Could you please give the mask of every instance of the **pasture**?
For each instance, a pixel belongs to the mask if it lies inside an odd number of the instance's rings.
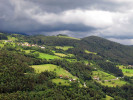
[[[55,72],[57,75],[58,76],[62,75],[63,77],[67,77],[66,76],[73,79],[77,79],[78,78],[74,76],[70,73],[64,69],[59,66],[51,64],[46,64],[42,65],[34,65],[30,67],[34,68],[36,73],[40,73],[46,71],[46,70]]]
[[[56,85],[61,85],[70,86],[70,81],[69,80],[59,79],[52,79],[52,82],[58,84]]]
[[[122,69],[122,71],[126,77],[127,76],[132,77],[133,75],[133,69]]]
[[[65,57],[68,55],[61,53],[54,53],[56,56]]]
[[[41,53],[36,51],[36,52],[33,53],[39,53],[39,57],[38,58],[50,60],[51,59],[57,59],[61,58],[57,56],[44,53]]]
[[[132,77],[133,75],[133,69],[126,69],[127,66],[121,65],[116,66],[119,67],[122,71],[124,75],[125,76]]]
[[[65,51],[66,50],[71,49],[69,48],[73,48],[73,46],[57,46],[54,48],[59,49],[61,49]]]
[[[8,40],[14,41],[19,39],[16,38],[11,36],[10,36],[8,36]]]
[[[98,53],[87,51],[89,50],[85,50],[85,53],[92,54],[96,55]]]
[[[58,36],[58,37],[63,38],[67,38],[79,40],[81,39],[77,38],[66,36]]]
[[[98,70],[99,71],[93,71],[93,77],[96,76],[100,78],[100,80],[105,80],[116,79],[116,77],[112,75],[102,71]]]
[[[97,81],[102,85],[111,87],[122,86],[128,83],[124,81],[122,81],[118,79],[118,80],[105,81],[104,82],[100,81]]]

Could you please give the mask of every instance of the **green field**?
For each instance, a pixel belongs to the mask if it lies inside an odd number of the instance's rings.
[[[112,75],[102,71],[98,70],[99,71],[93,71],[93,77],[96,76],[100,78],[100,80],[105,80],[116,79],[116,77]]]
[[[133,69],[122,69],[122,71],[126,77],[127,76],[132,77],[133,75]]]
[[[60,59],[60,57],[58,56],[48,54],[44,53],[41,53],[37,51],[33,50],[23,50],[27,53],[30,53],[30,51],[36,51],[33,53],[39,53],[39,57],[38,58],[50,60],[51,59]]]
[[[106,95],[106,98],[102,99],[103,100],[115,100],[110,96]]]
[[[122,65],[118,65],[117,67],[119,67],[122,71],[124,75],[125,76],[132,77],[133,75],[133,69],[126,69],[126,66]]]
[[[70,86],[70,83],[72,83],[68,80],[58,78],[56,79],[52,79],[52,82],[58,84],[56,85],[61,85]],[[79,82],[79,87],[83,87],[84,86],[80,83]]]
[[[4,47],[4,44],[0,43],[0,47]]]
[[[52,82],[57,84],[58,85],[63,85],[70,86],[70,81],[69,80],[59,79],[52,79]]]
[[[70,37],[66,36],[59,36],[57,37],[64,38],[68,38],[72,39],[81,40],[78,38]]]
[[[63,75],[61,76],[65,76],[63,77],[67,76],[71,78],[76,79],[78,78],[72,75],[72,74],[60,67],[52,64],[46,64],[42,65],[34,65],[30,67],[34,68],[36,73],[40,73],[46,71],[46,70],[50,71],[54,71],[57,75],[58,76]]]
[[[50,60],[48,59],[57,59],[61,58],[57,56],[44,53],[37,52],[35,53],[39,53],[39,57],[38,58]]]
[[[8,36],[8,40],[9,40],[13,41],[18,40],[18,39],[14,37]]]
[[[128,82],[122,81],[118,79],[119,80],[112,80],[111,82],[107,81],[103,82],[101,81],[97,81],[103,85],[111,87],[122,86],[126,84]]]
[[[85,53],[92,54],[96,55],[98,53],[87,51],[89,50],[85,50]]]
[[[73,46],[57,46],[54,48],[58,49],[67,50],[71,48],[73,48]]]
[[[67,54],[67,56],[71,57],[75,57],[75,55],[73,54]]]
[[[56,56],[65,57],[68,55],[61,53],[54,53]]]
[[[93,75],[91,76],[95,77],[99,77],[100,80],[96,82],[102,83],[100,84],[111,87],[121,86],[127,83],[128,82],[123,81],[119,79],[116,79],[118,78],[114,76],[105,72],[99,70],[97,71],[93,71]]]

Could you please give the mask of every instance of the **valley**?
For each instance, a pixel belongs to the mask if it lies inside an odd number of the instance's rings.
[[[133,80],[133,70],[132,65],[132,61],[122,60],[125,58],[118,60],[117,60],[112,57],[117,57],[113,51],[112,53],[108,46],[109,52],[105,49],[102,49],[105,47],[99,49],[97,48],[101,45],[92,46],[92,44],[96,41],[88,43],[87,42],[91,40],[92,37],[90,37],[90,40],[82,39],[78,39],[70,37],[58,36],[47,36],[49,37],[43,36],[27,36],[16,34],[7,34],[7,39],[0,40],[0,48],[4,55],[4,51],[8,52],[12,52],[15,56],[15,54],[21,55],[25,57],[30,60],[29,62],[22,60],[25,65],[30,67],[25,68],[25,71],[23,72],[25,77],[30,78],[34,80],[33,85],[34,83],[33,89],[29,90],[33,92],[47,90],[52,92],[51,88],[49,85],[53,86],[55,91],[57,86],[60,91],[62,91],[65,87],[66,91],[70,91],[70,89],[73,93],[77,87],[81,93],[82,89],[85,89],[86,93],[88,91],[92,92],[91,88],[95,89],[94,91],[96,92],[96,88],[99,88],[102,94],[101,97],[104,100],[109,100],[117,98],[115,94],[110,94],[108,90],[111,88],[114,89],[118,87],[120,88],[118,89],[123,89],[123,87],[127,85],[132,86]],[[108,44],[113,45],[113,49],[118,44],[112,43],[112,42]],[[97,98],[99,97],[92,96],[88,96],[88,97],[92,97],[92,99]],[[128,47],[123,46],[124,49]],[[121,95],[116,95],[119,96],[121,99]],[[133,48],[129,47],[129,48],[133,50]],[[103,53],[101,55],[101,49]],[[130,54],[125,54],[124,56],[128,55]],[[98,91],[97,95],[100,95]],[[76,96],[78,94],[75,94],[75,98]],[[106,92],[103,90],[106,89]],[[129,58],[127,57],[127,59],[131,59]],[[117,53],[120,54],[121,56],[121,53]],[[46,87],[43,86],[46,85]],[[30,95],[32,94],[27,94]],[[86,96],[87,98],[87,93]]]

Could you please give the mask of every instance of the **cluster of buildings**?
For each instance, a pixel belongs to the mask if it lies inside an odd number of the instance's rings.
[[[5,40],[5,42],[10,42],[10,43],[14,41],[9,40]]]
[[[18,45],[31,47],[39,47],[43,49],[45,49],[45,47],[43,46],[39,46],[36,44],[23,43],[19,43]]]

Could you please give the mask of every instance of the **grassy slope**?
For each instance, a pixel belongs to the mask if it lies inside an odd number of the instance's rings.
[[[71,46],[56,46],[56,50],[57,49],[67,50],[74,47]]]
[[[133,76],[133,69],[122,69],[122,73],[123,72],[125,76],[129,76],[129,77]]]
[[[59,36],[57,37],[64,38],[68,38],[72,39],[81,40],[78,38],[70,37],[66,36]]]
[[[44,53],[37,52],[35,53],[39,53],[39,57],[38,58],[50,60],[48,59],[59,59],[60,57],[52,55],[51,55]]]
[[[111,87],[122,86],[126,84],[127,82],[119,80],[112,80],[111,82],[107,81],[109,82],[105,81],[104,83],[100,81],[98,82],[101,83],[103,85]]]
[[[110,96],[106,95],[106,98],[102,99],[103,100],[115,100]]]
[[[70,86],[70,84],[69,80],[59,79],[52,79],[52,82],[56,83],[57,85],[63,85]],[[60,83],[61,83],[62,84],[60,84]]]
[[[56,56],[65,57],[68,55],[61,53],[54,53]]]
[[[74,79],[78,79],[78,78],[72,75],[72,74],[60,67],[52,64],[46,64],[42,65],[35,65],[30,67],[34,68],[36,73],[40,73],[47,70],[50,71],[54,71],[57,75],[58,76],[62,75],[63,77],[68,76],[70,78]],[[63,85],[70,86],[70,81],[68,80],[58,78],[56,79],[52,79],[52,82],[56,83],[58,85]],[[81,86],[83,85],[79,84],[80,87],[83,87]],[[59,84],[60,83],[62,84]]]
[[[49,71],[53,71],[58,75],[56,76],[63,75],[61,76],[66,76],[77,79],[78,78],[72,75],[72,74],[60,67],[52,64],[46,64],[42,65],[36,65],[30,66],[35,69],[36,73],[40,73],[47,70]]]
[[[112,75],[102,71],[97,70],[99,71],[93,71],[93,77],[96,76],[100,78],[100,81],[96,81],[102,84],[103,85],[111,87],[121,86],[127,83],[128,82],[123,81],[119,79],[115,80],[112,80],[111,79],[116,79],[116,77]],[[107,80],[109,81],[105,81]],[[109,80],[111,80],[110,82]],[[104,82],[103,83],[103,81],[104,81]]]
[[[97,76],[102,80],[106,80],[115,79],[116,77],[112,75],[102,71],[98,70],[99,71],[93,71],[93,76]]]
[[[126,69],[126,66],[120,65],[116,66],[119,67],[122,71],[125,76],[132,77],[133,75],[133,69]]]
[[[14,37],[8,36],[8,40],[9,40],[13,41],[18,40],[18,39]]]
[[[85,53],[91,54],[95,54],[96,55],[98,53],[87,51],[89,50],[85,50]]]

